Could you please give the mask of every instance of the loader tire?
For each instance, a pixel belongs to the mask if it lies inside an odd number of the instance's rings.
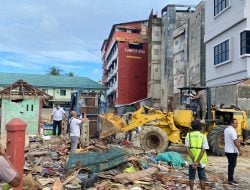
[[[158,152],[164,152],[168,147],[169,143],[166,132],[161,129],[161,128],[153,126],[145,126],[141,132],[140,137],[141,147],[146,151],[151,150],[155,150]]]
[[[218,126],[212,130],[208,136],[208,141],[210,150],[216,155],[221,156],[223,156],[225,154],[224,151],[224,145],[225,147],[224,138],[224,133],[225,127],[223,126]]]

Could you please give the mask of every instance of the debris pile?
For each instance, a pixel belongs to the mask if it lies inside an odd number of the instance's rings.
[[[90,140],[89,146],[77,149],[78,154],[70,154],[69,150],[70,146],[68,138],[63,138],[51,137],[48,141],[38,137],[34,137],[30,140],[30,144],[25,154],[25,165],[24,189],[31,189],[54,190],[61,189],[70,190],[91,189],[106,190],[111,189],[134,190],[149,189],[147,190],[155,189],[159,190],[163,189],[182,190],[189,189],[188,184],[188,171],[186,164],[181,155],[174,151],[158,154],[154,152],[146,152],[132,144],[125,144],[115,140],[113,144],[105,145],[96,139]],[[207,189],[213,189],[215,184],[221,183],[223,179],[216,178],[212,180],[218,183],[207,181]],[[195,185],[198,186],[198,180]]]

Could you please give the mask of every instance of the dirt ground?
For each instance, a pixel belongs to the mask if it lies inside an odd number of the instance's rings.
[[[242,148],[243,155],[238,157],[237,164],[235,172],[235,180],[239,182],[240,182],[239,189],[249,190],[250,188],[250,158],[249,160],[250,154],[250,145],[243,147]],[[207,167],[208,175],[209,176],[218,175],[222,177],[226,183],[227,179],[227,167],[228,163],[227,162],[227,158],[224,156],[219,156],[209,155],[209,163]]]
[[[242,156],[238,156],[237,164],[235,172],[235,180],[241,183],[237,186],[229,186],[227,183],[227,168],[228,164],[227,159],[225,156],[216,156],[209,152],[208,153],[208,159],[209,163],[206,167],[206,171],[207,177],[209,182],[213,183],[217,187],[214,189],[219,190],[250,190],[250,144],[248,141],[248,145],[244,146],[241,147],[242,151]],[[168,150],[171,151],[175,151],[183,155],[184,159],[186,158],[185,147],[181,145],[171,145]],[[140,147],[138,138],[134,138],[134,145]],[[187,168],[183,170],[187,174],[188,174],[188,170]],[[198,184],[198,179],[197,182]]]
[[[207,177],[209,182],[214,183],[215,183],[216,189],[227,189],[234,190],[239,189],[246,190],[250,190],[250,158],[249,160],[250,154],[250,145],[246,145],[248,146],[242,147],[242,149],[243,155],[238,157],[237,164],[235,172],[235,180],[241,183],[237,186],[231,186],[227,185],[227,165],[228,167],[227,158],[224,156],[216,156],[208,152],[208,158],[209,162],[207,166],[206,167],[206,171]],[[169,149],[170,150],[176,151],[180,153],[185,157],[185,149],[181,146],[170,146]]]

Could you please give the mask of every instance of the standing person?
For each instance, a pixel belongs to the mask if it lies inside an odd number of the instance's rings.
[[[58,136],[61,135],[62,127],[62,125],[63,115],[66,119],[66,114],[64,110],[58,105],[57,104],[53,110],[51,117],[51,121],[53,118],[53,135],[56,135],[56,130],[58,126]]]
[[[203,90],[196,90],[195,93],[196,91],[196,95],[191,96],[191,98],[196,99],[198,102],[198,106],[197,111],[198,117],[202,120],[203,124],[205,122],[206,110],[205,99],[204,95]]]
[[[225,148],[225,154],[227,158],[228,162],[228,184],[232,185],[237,184],[239,183],[234,180],[234,172],[235,166],[236,168],[238,154],[240,154],[240,145],[237,137],[236,128],[238,127],[238,123],[236,119],[233,119],[231,125],[226,128],[224,132]]]
[[[200,182],[200,186],[202,190],[205,190],[205,184],[206,178],[205,167],[208,161],[206,151],[206,149],[210,149],[209,148],[206,136],[200,132],[201,128],[201,124],[200,120],[193,120],[191,124],[193,131],[187,134],[185,141],[186,150],[188,155],[189,167],[189,181],[190,189],[193,190],[194,186],[194,182],[196,173],[196,171],[198,171],[198,175]]]
[[[128,144],[132,143],[132,140],[133,130],[128,130],[130,131],[125,132],[125,142],[123,143]],[[130,112],[127,116],[126,121],[127,125],[129,125],[131,123],[132,119],[132,115]]]
[[[84,118],[80,119],[77,118],[77,113],[75,111],[71,111],[70,116],[71,114],[71,117],[69,121],[70,128],[69,128],[71,144],[71,153],[74,154],[76,153],[77,146],[79,141],[80,135],[80,131],[81,125],[84,121]]]
[[[13,187],[17,187],[21,184],[21,180],[20,175],[16,169],[14,167],[10,161],[8,157],[0,144],[0,181],[3,181],[7,183]]]

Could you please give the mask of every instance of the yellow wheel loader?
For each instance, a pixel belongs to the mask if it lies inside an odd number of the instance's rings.
[[[111,114],[101,114],[100,117],[101,121],[102,131],[99,138],[105,138],[110,136],[113,134],[120,132],[126,132],[134,129],[138,127],[142,127],[142,130],[140,134],[142,148],[146,150],[155,149],[159,151],[163,151],[167,149],[169,142],[179,144],[183,144],[180,135],[180,130],[175,126],[173,118],[173,113],[169,113],[167,114],[149,107],[143,106],[133,113],[131,123],[129,124],[123,119],[117,115]]]
[[[100,136],[103,139],[119,132],[126,132],[134,129],[138,127],[142,127],[140,134],[141,147],[145,150],[155,149],[159,152],[165,151],[171,143],[178,144],[183,144],[187,133],[191,130],[191,122],[195,119],[197,119],[197,111],[193,109],[195,106],[187,107],[189,108],[178,109],[173,112],[164,113],[164,112],[149,107],[143,106],[132,114],[132,120],[129,124],[123,119],[120,116],[112,114],[102,114],[99,116],[102,129]],[[232,118],[237,119],[239,124],[237,131],[238,135],[242,137],[242,132],[248,128],[247,116],[245,112],[235,109],[219,109],[209,106],[207,112],[206,121],[202,127],[202,132],[207,135],[211,151],[217,155],[224,155],[224,129],[229,125]],[[181,104],[183,101],[183,91],[188,90],[207,90],[207,88],[197,87],[184,87],[180,89],[181,91]]]

